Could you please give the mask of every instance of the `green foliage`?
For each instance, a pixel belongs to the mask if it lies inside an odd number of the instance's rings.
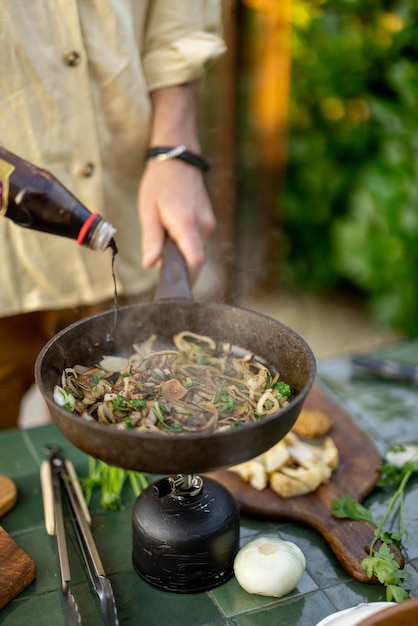
[[[410,0],[384,0],[379,3],[369,0],[294,0],[292,71],[290,115],[289,158],[286,184],[282,199],[286,255],[286,277],[289,282],[315,291],[328,291],[348,282],[363,293],[377,320],[412,336],[418,334],[418,183],[418,87],[417,74],[418,52],[418,5]]]

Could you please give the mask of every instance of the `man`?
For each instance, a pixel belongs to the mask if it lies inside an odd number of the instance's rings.
[[[0,139],[7,149],[48,170],[93,212],[98,212],[118,230],[115,237],[119,252],[115,266],[119,293],[126,299],[148,296],[156,278],[152,269],[160,261],[165,232],[170,234],[183,252],[193,284],[203,263],[205,241],[216,225],[200,168],[179,157],[160,161],[152,156],[144,163],[148,149],[186,146],[199,165],[200,146],[196,131],[196,83],[207,65],[226,50],[220,34],[220,8],[218,0],[145,0],[128,2],[117,0],[3,0],[0,16]],[[0,259],[3,283],[0,292],[0,402],[2,407],[0,427],[16,426],[21,397],[33,382],[33,367],[37,354],[50,336],[77,318],[109,306],[113,292],[109,254],[86,250],[70,240],[22,229],[7,220],[0,220]]]

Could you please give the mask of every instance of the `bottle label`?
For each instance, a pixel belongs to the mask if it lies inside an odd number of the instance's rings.
[[[9,179],[11,175],[15,169],[15,166],[1,159],[0,160],[0,216],[4,216],[7,212],[9,196]]]

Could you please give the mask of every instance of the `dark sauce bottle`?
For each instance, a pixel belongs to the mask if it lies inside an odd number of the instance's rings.
[[[106,221],[98,214],[93,214],[65,187],[49,172],[34,165],[12,153],[0,146],[0,216],[5,216],[20,226],[31,229],[74,239],[81,245],[88,247],[93,250],[104,250],[109,247],[113,249],[114,255],[117,251],[113,237],[116,231],[112,225]]]
[[[114,318],[112,331],[105,336],[109,344],[114,341],[113,333],[116,327],[118,310],[116,280],[114,265],[117,248],[114,240],[115,228],[98,214],[93,214],[64,186],[49,172],[36,166],[12,153],[0,146],[0,215],[10,219],[19,226],[76,240],[79,244],[94,250],[104,250],[108,248],[112,249],[112,276],[114,284]]]

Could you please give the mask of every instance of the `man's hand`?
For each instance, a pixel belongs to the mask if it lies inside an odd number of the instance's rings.
[[[167,232],[175,242],[184,256],[189,272],[190,283],[193,285],[205,260],[205,242],[215,227],[215,220],[201,170],[179,159],[169,159],[162,161],[150,158],[147,163],[140,186],[138,200],[139,214],[142,230],[142,265],[147,268],[157,265],[161,259],[165,236]],[[151,93],[152,115],[149,146],[167,146],[172,147],[184,145],[191,151],[199,153],[200,149],[196,129],[196,85],[191,83],[158,89]]]
[[[215,227],[215,221],[210,200],[200,170],[182,161],[174,159],[162,161],[152,159],[148,162],[144,172],[139,190],[139,212],[142,231],[142,244],[143,266],[148,268],[156,265],[161,259],[166,232],[176,242],[185,259],[189,272],[189,279],[193,286],[205,261],[205,243]]]

